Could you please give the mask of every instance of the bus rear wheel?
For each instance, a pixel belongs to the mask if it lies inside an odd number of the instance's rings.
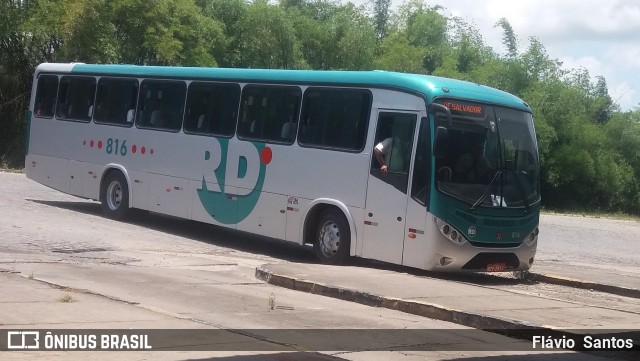
[[[111,171],[106,176],[101,186],[101,194],[100,198],[103,212],[106,217],[111,219],[118,220],[123,219],[129,211],[129,192],[126,180],[120,171]]]
[[[321,263],[328,264],[341,264],[345,262],[349,255],[350,245],[350,230],[347,222],[344,216],[335,210],[328,210],[321,215],[317,224],[317,228],[315,233],[314,248],[314,252],[317,258]]]

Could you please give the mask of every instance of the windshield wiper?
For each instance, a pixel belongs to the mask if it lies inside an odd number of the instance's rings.
[[[516,172],[512,169],[498,169],[496,173],[484,192],[478,200],[471,206],[469,210],[473,210],[485,200],[490,193],[491,188],[493,184],[505,171],[509,171],[514,177],[514,181],[521,197],[526,213],[530,213],[530,206],[527,200],[526,194],[520,182]],[[501,196],[500,203],[505,202]]]
[[[503,174],[503,170],[499,168],[487,187],[484,192],[478,200],[471,206],[469,210],[473,211],[480,204],[484,201],[489,194],[491,188],[493,184],[498,178],[500,176]]]

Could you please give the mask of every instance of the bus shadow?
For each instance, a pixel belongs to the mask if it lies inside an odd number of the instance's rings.
[[[528,285],[532,285],[540,283],[527,276],[516,275],[512,272],[494,273],[470,272],[452,273],[428,271],[405,266],[391,264],[374,260],[358,258],[351,258],[349,264],[351,266],[393,271],[395,272],[404,273],[419,277],[433,278],[451,281],[468,283],[483,286],[491,286]]]
[[[120,222],[134,225],[207,244],[231,249],[257,255],[263,255],[291,262],[304,263],[314,263],[315,259],[310,247],[300,245],[285,241],[239,231],[204,223],[141,210],[133,210],[129,218]],[[99,203],[88,201],[51,201],[31,199],[25,199],[31,202],[94,216],[103,217],[102,209]]]
[[[317,263],[310,246],[302,246],[285,241],[199,222],[146,211],[134,210],[129,218],[122,222],[131,224],[204,243],[257,255],[263,255],[286,261],[300,263]],[[420,277],[427,277],[486,286],[496,286],[526,284],[534,284],[539,283],[531,279],[517,277],[509,272],[496,274],[480,273],[448,273],[428,271],[367,259],[351,257],[344,265],[392,271],[400,273],[405,273]],[[26,199],[31,202],[94,216],[102,217],[102,211],[99,203],[90,201],[51,201],[32,199]]]

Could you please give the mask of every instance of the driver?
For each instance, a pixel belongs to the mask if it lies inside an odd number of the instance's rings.
[[[475,140],[471,145],[468,152],[459,157],[456,163],[454,171],[454,176],[458,181],[472,183],[480,183],[486,180],[491,168],[488,160],[484,155],[484,146],[483,142],[479,140]]]

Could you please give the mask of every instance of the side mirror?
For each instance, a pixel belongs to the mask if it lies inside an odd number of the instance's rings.
[[[446,114],[447,122],[448,126],[451,126],[452,122],[452,117],[450,109],[445,106],[441,104],[435,103],[431,103],[428,107],[428,112],[431,113],[442,112]]]
[[[435,135],[433,154],[436,158],[442,158],[446,156],[446,152],[448,140],[448,129],[442,126],[438,126],[436,130]]]

